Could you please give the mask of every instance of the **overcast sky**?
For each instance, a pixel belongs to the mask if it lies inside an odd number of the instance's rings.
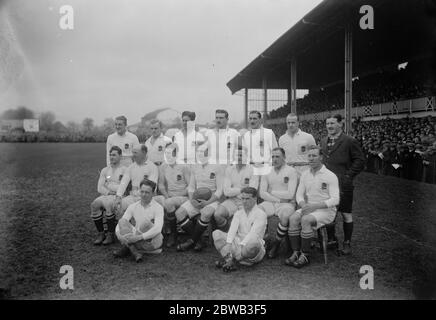
[[[228,108],[232,120],[243,120],[243,97],[232,94],[225,84],[235,75],[321,1],[317,0],[145,0],[0,0],[0,20],[0,112],[18,105],[24,105],[36,111],[54,111],[59,121],[66,122],[70,120],[79,121],[86,117],[92,117],[99,125],[105,118],[123,114],[127,116],[131,124],[139,121],[141,116],[157,108],[171,107],[179,111],[192,110],[197,113],[199,122],[211,121],[215,108]],[[74,30],[63,30],[59,27],[60,7],[67,4],[74,8]]]

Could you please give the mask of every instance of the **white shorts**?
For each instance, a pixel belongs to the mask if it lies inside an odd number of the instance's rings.
[[[112,215],[114,202],[115,202],[115,195],[102,195],[98,197],[93,201],[93,205],[97,205],[101,207],[100,208],[105,210],[105,215],[108,216]],[[91,217],[92,217],[97,213],[92,212],[91,213]],[[98,213],[99,215],[101,214],[99,213]]]
[[[325,209],[319,209],[309,214],[315,218],[317,223],[316,228],[317,229],[318,229],[324,226],[333,222],[336,216],[336,208],[329,208]],[[297,214],[302,215],[301,210],[301,208],[294,213]]]
[[[146,240],[141,240],[133,244],[140,252],[145,253],[160,253],[163,241],[163,236],[161,232],[153,238]],[[128,244],[125,238],[125,235],[121,235],[119,225],[117,224],[115,231],[117,237],[121,244],[126,245]],[[141,233],[137,229],[138,227],[130,224],[131,229],[133,234],[139,235]],[[141,226],[138,228],[145,230],[152,228],[152,224],[147,226]]]
[[[205,207],[203,209],[198,209],[193,206],[190,200],[188,200],[184,202],[180,207],[186,210],[190,219],[201,213],[201,210],[205,209],[206,208],[213,208],[215,211],[219,203],[216,201],[210,204],[209,204]]]
[[[225,207],[229,214],[229,217],[232,217],[236,211],[241,209],[243,207],[242,200],[236,197],[232,197],[225,200],[225,201],[219,204],[224,207]]]
[[[265,201],[258,205],[267,215],[267,217],[270,217],[274,215],[278,216],[283,212],[288,211],[292,213],[295,209],[295,205],[293,202],[287,203],[280,203],[276,202],[276,203]]]
[[[188,200],[188,197],[184,196],[173,196],[175,197],[170,197],[164,200],[164,207],[167,211],[172,212],[179,208],[180,206]]]

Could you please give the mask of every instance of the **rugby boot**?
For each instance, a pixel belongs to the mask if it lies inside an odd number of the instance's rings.
[[[299,251],[294,251],[290,257],[285,260],[285,265],[292,266],[293,266],[296,261],[298,260],[300,253]]]
[[[203,249],[205,245],[203,241],[201,240],[203,239],[201,239],[197,241],[194,247],[194,251],[199,252],[203,250],[201,249]]]
[[[279,239],[274,239],[271,244],[267,254],[268,258],[272,259],[277,257],[281,242],[281,241],[277,240]]]
[[[136,245],[129,245],[128,248],[130,251],[136,262],[138,263],[143,261],[143,255],[138,250],[135,246]]]
[[[122,258],[128,256],[130,253],[130,251],[128,247],[127,246],[123,246],[118,250],[113,252],[114,257],[118,258]]]
[[[105,245],[109,245],[113,243],[114,243],[114,233],[110,232],[107,232],[106,237],[102,244]]]
[[[100,245],[104,242],[105,238],[105,235],[104,230],[103,232],[99,232],[98,235],[93,244],[96,245]]]
[[[180,244],[177,245],[177,251],[181,252],[186,251],[192,248],[195,244],[193,240],[191,239],[189,239],[184,242]]]
[[[224,260],[226,260],[222,268],[224,272],[229,272],[237,270],[235,262],[233,258],[231,257],[228,258]]]
[[[351,247],[351,243],[349,241],[345,241],[343,244],[343,249],[339,252],[343,255],[351,255],[352,253]]]
[[[301,253],[298,258],[293,264],[294,267],[299,269],[309,264],[310,264],[309,258],[308,255],[307,255],[302,252]]]
[[[222,259],[215,261],[215,267],[221,269],[222,269],[222,268],[225,264],[226,262],[224,258],[220,258]]]

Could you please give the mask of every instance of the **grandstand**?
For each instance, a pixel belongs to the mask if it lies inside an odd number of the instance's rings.
[[[232,93],[243,92],[245,112],[262,109],[265,119],[265,125],[273,129],[278,137],[286,131],[285,117],[289,112],[298,112],[302,129],[313,134],[317,140],[326,135],[324,121],[329,113],[339,113],[346,118],[345,131],[360,141],[367,157],[367,171],[433,183],[436,179],[435,143],[436,121],[435,102],[436,88],[434,83],[435,65],[433,57],[435,53],[435,41],[431,14],[436,12],[434,4],[424,0],[324,0],[232,78],[227,84]],[[365,5],[372,6],[374,14],[374,29],[362,29],[359,23],[362,16],[359,9]],[[269,102],[270,93],[279,91],[288,92],[280,105]],[[296,89],[308,89],[308,94],[297,100]],[[260,90],[260,106],[249,95]]]

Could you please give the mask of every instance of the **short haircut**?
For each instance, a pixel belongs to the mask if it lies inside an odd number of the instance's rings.
[[[341,114],[332,114],[328,115],[326,119],[335,118],[339,124],[340,121],[341,123],[343,119],[343,118]]]
[[[140,148],[142,153],[147,154],[148,153],[148,149],[143,143]]]
[[[321,147],[317,145],[311,145],[308,147],[308,151],[313,150],[317,150],[319,151],[319,155],[322,156],[323,156],[323,152]]]
[[[276,147],[272,149],[272,152],[276,151],[280,151],[285,158],[285,156],[286,154],[284,149],[280,147]]]
[[[245,193],[249,194],[253,197],[257,197],[257,189],[256,189],[252,187],[244,187],[241,191],[241,193]]]
[[[226,119],[230,118],[229,117],[229,115],[227,111],[223,109],[217,109],[215,112],[215,114],[220,113],[225,115]]]
[[[253,110],[249,112],[250,116],[252,114],[257,114],[260,120],[262,117],[262,116],[260,112],[256,110]]]
[[[113,152],[111,151],[115,151],[120,155],[122,155],[122,151],[120,147],[116,146],[112,146],[109,151],[109,154]]]
[[[191,121],[194,121],[196,117],[196,116],[195,112],[187,111],[183,111],[182,115],[182,119],[184,116],[188,116],[189,117]]]
[[[124,116],[119,116],[114,119],[116,120],[122,120],[126,126],[127,124],[127,118]]]
[[[287,115],[287,119],[289,117],[296,117],[298,122],[299,120],[299,118],[297,114],[295,113],[290,113]]]
[[[161,121],[157,119],[153,119],[150,121],[150,125],[155,124],[159,124],[159,126],[161,129],[163,125]]]
[[[140,188],[144,185],[151,187],[152,191],[154,192],[156,187],[156,183],[152,181],[147,179],[143,179],[140,183]]]

